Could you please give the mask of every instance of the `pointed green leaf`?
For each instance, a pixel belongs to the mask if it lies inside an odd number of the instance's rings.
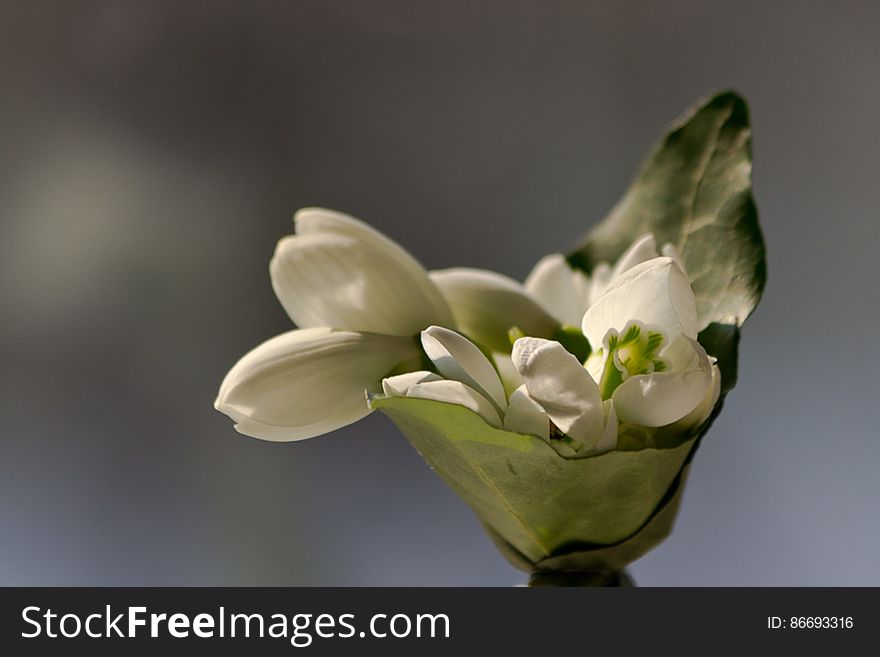
[[[593,545],[571,546],[562,554],[545,559],[536,566],[530,585],[565,585],[572,580],[578,582],[586,575],[600,579],[619,574],[631,563],[644,555],[667,537],[670,533],[680,504],[689,467],[685,465],[680,474],[673,483],[664,499],[647,522],[632,536],[616,544],[609,546],[597,546]]]

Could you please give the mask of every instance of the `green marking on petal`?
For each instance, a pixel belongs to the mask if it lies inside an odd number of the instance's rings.
[[[668,361],[665,359],[659,358],[652,361],[653,365],[653,372],[663,372],[668,370],[669,366]]]
[[[630,322],[624,330],[624,332],[621,338],[621,345],[626,345],[638,342],[643,334],[640,324],[635,322]]]
[[[648,331],[648,338],[645,355],[648,357],[653,358],[657,356],[664,343],[664,337],[662,333],[658,331]]]
[[[632,319],[620,333],[610,328],[603,341],[603,353],[608,353],[599,383],[600,393],[603,399],[609,399],[616,388],[631,376],[668,370],[668,362],[658,355],[667,341],[662,332],[650,330],[641,322]]]

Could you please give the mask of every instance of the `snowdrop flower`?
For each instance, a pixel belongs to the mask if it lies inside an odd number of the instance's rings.
[[[696,339],[698,323],[695,299],[687,278],[672,257],[657,257],[641,263],[618,275],[582,317],[582,331],[594,350],[584,366],[557,342],[525,336],[515,342],[511,357],[524,382],[526,392],[546,413],[556,427],[587,450],[600,451],[616,446],[616,424],[653,428],[679,423],[677,428],[684,430],[700,424],[708,417],[719,395],[720,377],[716,366]]]
[[[356,421],[369,413],[364,391],[381,389],[381,379],[393,371],[418,370],[423,357],[415,336],[428,325],[456,326],[448,303],[422,266],[402,247],[357,219],[329,210],[310,208],[298,211],[294,217],[296,234],[281,239],[269,266],[273,288],[283,307],[299,328],[277,336],[255,348],[235,364],[224,379],[214,406],[233,419],[239,432],[266,440],[299,440],[325,433]]]
[[[669,257],[660,257],[639,264],[615,279],[606,291],[584,314],[581,328],[594,349],[586,366],[599,386],[603,399],[613,398],[620,421],[650,427],[663,426],[681,419],[695,409],[706,396],[712,394],[713,363],[697,340],[698,320],[695,298],[688,279],[675,260]]]

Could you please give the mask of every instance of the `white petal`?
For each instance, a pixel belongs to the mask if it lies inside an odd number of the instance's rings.
[[[549,439],[550,420],[543,408],[529,396],[525,386],[519,386],[510,396],[506,413],[504,419],[504,429],[517,433],[537,436],[545,440]]]
[[[615,263],[612,269],[610,279],[612,281],[624,272],[641,263],[657,257],[658,255],[655,239],[652,233],[647,233],[634,241],[631,245],[618,259]]]
[[[499,415],[491,402],[471,387],[458,381],[446,380],[441,380],[416,384],[409,389],[406,396],[413,398],[420,398],[465,406],[478,414],[488,423],[497,428],[501,428],[502,424]]]
[[[711,388],[709,392],[699,406],[695,409],[696,415],[692,418],[696,424],[702,424],[709,416],[720,398],[721,384],[721,375],[720,370],[717,364],[713,361],[711,372],[712,379]]]
[[[578,360],[557,342],[533,338],[521,338],[515,342],[511,357],[521,376],[530,396],[545,410],[552,421],[563,432],[590,449],[602,438],[604,427],[604,414],[598,386]]]
[[[588,297],[589,303],[584,307],[585,311],[603,294],[614,279],[627,270],[658,255],[653,234],[648,233],[635,240],[617,260],[613,268],[604,262],[598,263],[591,273],[590,286]]]
[[[299,327],[328,326],[338,329],[400,335],[413,335],[430,324],[453,325],[453,317],[448,305],[421,265],[401,247],[362,222],[342,214],[320,209],[304,209],[296,213],[295,220],[297,234],[280,239],[270,266],[273,288],[289,316]]]
[[[421,332],[421,340],[424,351],[436,368],[444,377],[464,383],[482,394],[495,404],[501,413],[506,406],[506,397],[502,383],[495,369],[483,353],[471,342],[460,334],[442,327],[432,326]]]
[[[592,454],[600,454],[615,449],[618,441],[618,420],[613,400],[607,400],[603,402],[603,409],[605,420],[605,426],[602,437],[596,444],[591,451]]]
[[[620,421],[650,427],[658,427],[678,421],[693,411],[712,388],[712,365],[699,342],[680,336],[670,350],[681,354],[688,352],[689,356],[675,355],[676,362],[671,371],[657,372],[652,374],[632,376],[615,389],[612,397]]]
[[[547,311],[563,324],[578,326],[589,302],[589,279],[584,273],[571,267],[562,254],[550,254],[539,260],[526,279],[523,286]]]
[[[415,371],[401,374],[386,378],[382,380],[382,384],[383,394],[387,396],[406,396],[408,390],[414,385],[425,382],[442,380],[443,378],[432,372],[426,371]]]
[[[709,416],[713,410],[720,396],[720,386],[721,380],[720,371],[716,364],[712,364],[711,371],[711,383],[702,401],[698,404],[696,408],[683,418],[664,428],[664,432],[670,433],[674,435],[686,432],[701,425]]]
[[[668,336],[684,335],[695,340],[697,332],[697,315],[695,299],[688,280],[674,260],[668,257],[659,257],[640,264],[623,273],[613,281],[604,294],[588,309],[583,318],[582,328],[593,349],[597,349],[609,329],[622,330],[629,320],[639,320],[651,327],[659,328]]]
[[[493,352],[492,357],[496,369],[504,387],[505,392],[509,395],[515,390],[523,384],[522,379],[515,367],[510,357],[510,353]]]
[[[455,268],[430,272],[430,278],[440,289],[450,305],[458,328],[472,339],[485,347],[494,351],[508,352],[510,348],[508,330],[516,325],[527,335],[546,337],[552,336],[559,324],[517,281],[497,273],[484,270],[464,268]]]
[[[333,331],[328,328],[312,328],[284,333],[256,347],[233,366],[220,387],[215,407],[233,419],[238,430],[254,437],[270,440],[296,440],[314,437],[351,423],[368,414],[364,390],[380,390],[382,377],[400,363],[421,357],[416,342],[411,338]]]

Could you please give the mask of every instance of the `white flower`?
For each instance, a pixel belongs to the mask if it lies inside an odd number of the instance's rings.
[[[612,413],[621,423],[653,428],[681,422],[680,430],[698,425],[707,418],[717,400],[721,380],[716,367],[697,340],[697,315],[695,299],[687,278],[672,257],[658,257],[639,264],[618,275],[582,317],[582,329],[593,350],[584,367],[556,342],[527,337],[521,338],[514,344],[512,359],[524,381],[529,396],[542,407],[560,430],[589,449],[598,450],[611,444],[610,428]]]
[[[296,234],[280,240],[270,266],[273,287],[284,308],[300,329],[282,334],[258,346],[234,365],[221,385],[214,407],[231,417],[241,433],[269,440],[299,440],[325,433],[354,422],[370,412],[363,392],[381,389],[381,379],[394,370],[418,369],[422,355],[414,335],[430,324],[455,326],[450,306],[419,263],[400,246],[362,222],[344,214],[317,208],[299,210],[294,217]]]
[[[604,398],[613,398],[620,421],[650,427],[662,426],[679,420],[694,410],[711,390],[713,364],[697,340],[698,320],[695,299],[687,277],[671,257],[659,257],[637,265],[618,277],[584,315],[581,328],[594,349],[586,366],[596,379]]]

